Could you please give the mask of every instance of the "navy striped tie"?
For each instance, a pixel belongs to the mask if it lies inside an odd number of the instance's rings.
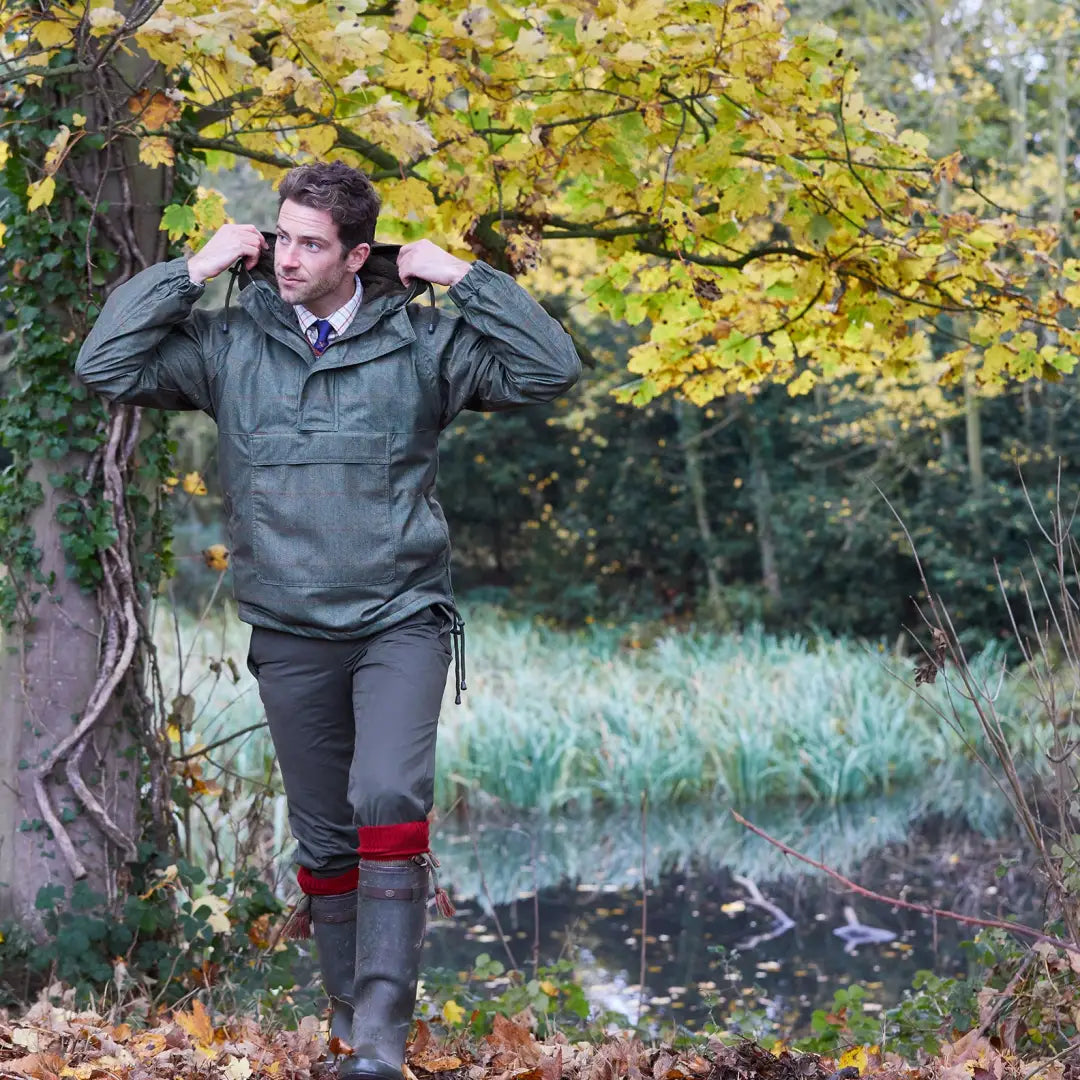
[[[312,345],[313,350],[316,356],[321,356],[327,347],[329,342],[329,336],[332,328],[330,321],[323,319],[317,319],[314,324],[317,330],[317,337],[315,341]]]

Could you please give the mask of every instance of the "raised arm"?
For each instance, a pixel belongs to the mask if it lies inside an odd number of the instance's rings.
[[[510,277],[481,262],[468,263],[453,256],[424,240],[401,247],[397,265],[404,282],[414,277],[450,286],[449,296],[462,312],[441,356],[441,369],[444,427],[462,408],[496,411],[549,401],[568,390],[580,376],[581,364],[570,336]]]
[[[213,411],[210,389],[211,357],[207,355],[206,321],[191,309],[204,292],[204,282],[242,257],[253,265],[265,241],[253,226],[227,225],[217,232],[200,252],[189,260],[177,259],[148,268],[118,287],[110,296],[79,353],[74,371],[88,386],[112,400],[157,408]]]

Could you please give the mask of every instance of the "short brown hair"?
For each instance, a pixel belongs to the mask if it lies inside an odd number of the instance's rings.
[[[287,199],[312,209],[327,211],[338,228],[339,238],[346,253],[361,243],[373,244],[376,220],[380,209],[380,200],[371,182],[364,173],[341,162],[331,162],[298,166],[288,172],[279,185],[279,207]]]

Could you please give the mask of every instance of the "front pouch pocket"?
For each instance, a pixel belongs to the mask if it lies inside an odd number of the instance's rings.
[[[269,585],[327,588],[379,584],[393,580],[396,570],[396,546],[391,526],[389,479],[389,435],[383,434],[312,433],[251,436],[252,541],[257,580]]]

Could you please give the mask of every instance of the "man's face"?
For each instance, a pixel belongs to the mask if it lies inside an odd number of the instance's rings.
[[[354,290],[354,275],[366,259],[370,249],[364,243],[345,253],[340,242],[338,228],[327,211],[310,208],[286,198],[279,210],[275,251],[275,273],[280,295],[289,304],[302,304],[320,315],[328,314],[349,300]],[[333,304],[324,312],[315,310]]]

